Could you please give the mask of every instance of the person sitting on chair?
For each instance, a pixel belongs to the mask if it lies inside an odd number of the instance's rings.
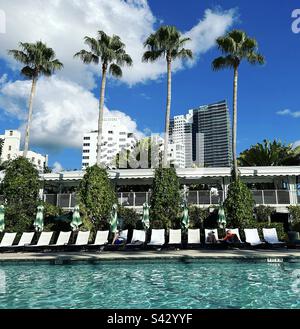
[[[124,243],[125,241],[125,239],[124,238],[120,236],[120,232],[118,231],[116,231],[114,237],[113,242],[112,240],[112,245],[120,245]]]
[[[238,243],[240,242],[238,236],[230,230],[229,229],[226,233],[225,237],[219,241],[222,241],[220,242],[234,243]]]
[[[207,238],[206,242],[209,243],[217,243],[217,239],[216,238],[215,233],[214,231],[210,231],[207,236]]]

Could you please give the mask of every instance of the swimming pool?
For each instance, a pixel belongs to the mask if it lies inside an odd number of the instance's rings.
[[[169,261],[148,263],[144,261],[134,262],[104,263],[90,264],[86,263],[65,265],[31,264],[10,264],[0,265],[0,308],[48,308],[77,308],[81,309],[90,308],[123,308],[127,309],[142,308],[224,309],[233,308],[265,309],[272,308],[300,308],[300,262],[269,263],[265,261],[253,262],[233,260],[223,261],[219,260],[213,261],[207,260],[187,262]]]

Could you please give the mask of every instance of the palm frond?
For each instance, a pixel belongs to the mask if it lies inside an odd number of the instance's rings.
[[[78,57],[82,60],[84,64],[91,64],[89,63],[99,64],[99,57],[97,56],[92,52],[87,51],[83,49],[84,50],[82,50],[74,55],[75,58]]]
[[[231,56],[230,55],[225,57],[222,56],[215,59],[212,63],[212,69],[215,71],[217,71],[228,68],[234,68],[236,64],[237,64],[235,59]]]
[[[116,64],[114,64],[114,63],[110,65],[109,69],[109,73],[113,76],[117,78],[121,78],[123,74],[121,67]]]
[[[154,62],[159,58],[163,56],[165,52],[164,50],[156,50],[151,51],[146,51],[143,55],[142,61],[145,62]]]

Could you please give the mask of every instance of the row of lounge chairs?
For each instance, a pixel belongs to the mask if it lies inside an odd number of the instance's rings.
[[[113,245],[108,243],[110,231],[98,231],[92,244],[89,243],[90,232],[79,231],[75,243],[70,243],[70,240],[72,232],[60,232],[55,244],[51,244],[54,232],[42,232],[40,235],[36,244],[32,244],[35,233],[23,233],[18,244],[14,244],[16,237],[16,233],[5,233],[0,244],[0,251],[38,251],[42,250],[61,251],[68,251],[81,249],[92,250],[111,250],[123,248],[132,248],[153,247],[160,248],[164,246],[168,246],[183,247],[182,235],[182,231],[170,229],[168,233],[168,243],[166,243],[166,231],[163,229],[152,229],[150,242],[147,243],[147,235],[145,231],[139,230],[133,230],[131,241],[128,241],[128,230],[122,230],[119,237],[123,238],[124,243],[120,245]],[[249,246],[256,247],[272,245],[284,246],[286,244],[278,240],[276,229],[263,229],[264,240],[260,239],[257,229],[245,229],[245,242],[242,242],[238,229],[229,229],[232,233],[236,234],[238,241],[234,246]],[[205,229],[205,241],[201,244],[201,233],[200,229],[188,229],[187,234],[187,246],[190,247],[203,245],[223,245],[219,239],[218,234],[218,230]],[[213,232],[217,243],[208,242],[208,236]]]

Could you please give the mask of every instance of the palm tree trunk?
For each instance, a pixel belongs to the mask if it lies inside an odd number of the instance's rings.
[[[233,119],[232,140],[232,146],[233,166],[233,177],[234,181],[238,181],[238,176],[237,155],[236,148],[237,140],[237,106],[238,86],[238,70],[237,66],[234,70],[234,83],[233,90],[234,88],[233,95]]]
[[[28,153],[29,148],[30,134],[30,130],[32,118],[33,108],[33,100],[35,93],[36,89],[37,79],[35,76],[32,80],[32,84],[30,96],[29,101],[28,117],[25,135],[25,142],[23,156],[24,157],[26,158]]]
[[[99,106],[98,128],[97,148],[97,164],[100,168],[101,164],[101,152],[102,138],[103,128],[104,108],[105,89],[106,83],[106,79],[107,67],[103,64],[102,71],[102,79],[100,95]]]
[[[165,132],[164,145],[163,164],[163,168],[166,168],[168,165],[168,153],[169,135],[170,115],[171,107],[171,86],[172,88],[171,81],[171,73],[172,75],[171,68],[171,59],[169,58],[168,57],[167,62],[168,79],[167,94],[167,103],[165,121]]]

